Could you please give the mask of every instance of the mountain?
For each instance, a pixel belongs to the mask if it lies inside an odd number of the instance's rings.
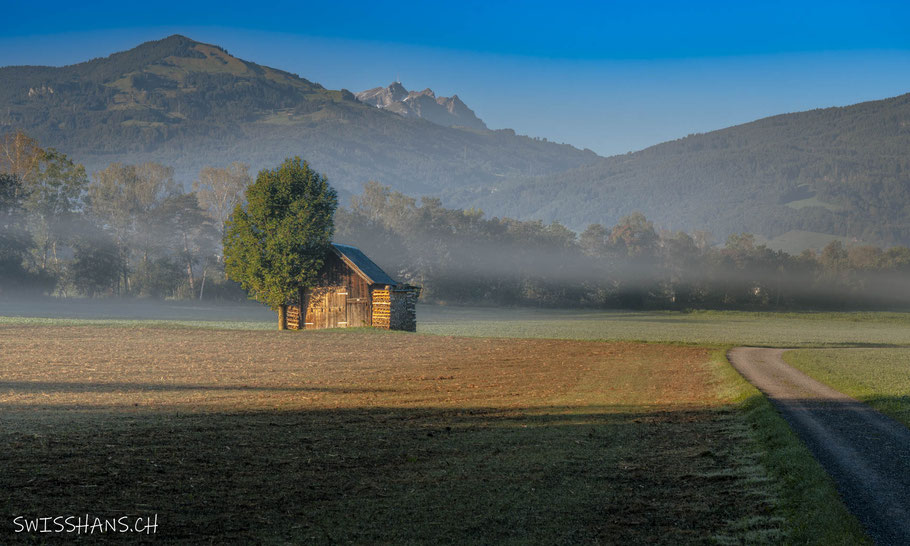
[[[456,95],[449,97],[437,97],[433,91],[428,88],[421,92],[409,91],[402,86],[400,82],[394,82],[387,87],[379,87],[357,93],[355,97],[360,101],[373,106],[394,112],[405,117],[416,118],[421,118],[446,127],[463,127],[480,130],[487,130],[486,126],[466,104]]]
[[[787,241],[788,248],[813,246],[834,236],[880,244],[910,244],[910,94],[883,100],[775,116],[737,126],[667,142],[637,152],[607,158],[561,173],[532,177],[509,177],[483,187],[457,188],[447,198],[448,203],[521,218],[557,219],[578,230],[593,222],[611,225],[624,215],[639,210],[657,225],[668,229],[709,230],[722,242],[729,234],[746,231]]]
[[[67,67],[0,67],[0,134],[19,128],[85,164],[90,173],[112,162],[158,161],[175,166],[177,179],[189,184],[203,166],[245,161],[255,169],[275,166],[288,156],[301,155],[327,176],[343,196],[358,192],[366,180],[377,180],[409,195],[438,195],[448,207],[475,207],[494,215],[562,222],[577,230],[593,222],[612,225],[623,215],[640,210],[660,228],[711,231],[721,242],[731,233],[750,231],[792,249],[834,239],[885,244],[910,242],[910,95],[842,107],[779,115],[704,134],[693,135],[624,155],[602,158],[590,151],[518,135],[509,129],[491,130],[457,97],[436,97],[433,91],[413,92],[396,83],[355,95],[345,90],[332,90],[290,73],[239,59],[218,46],[199,43],[182,36],[173,36],[120,53]]]
[[[300,155],[326,175],[341,193],[358,192],[365,181],[376,180],[413,195],[446,193],[461,185],[481,186],[510,175],[555,173],[596,161],[600,157],[590,151],[522,136],[509,129],[489,131],[457,97],[435,99],[431,93],[415,94],[412,104],[417,115],[409,117],[359,102],[349,90],[331,90],[294,74],[239,59],[222,48],[176,35],[123,52],[66,67],[17,66],[0,68],[0,133],[21,128],[45,146],[53,146],[85,164],[90,173],[112,162],[157,161],[174,166],[178,180],[191,183],[203,166],[242,161],[256,169],[275,166],[288,156]],[[449,127],[439,109],[452,119],[464,119],[461,127]],[[431,114],[428,99],[436,106]]]

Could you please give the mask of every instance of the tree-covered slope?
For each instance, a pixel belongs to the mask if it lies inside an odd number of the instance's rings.
[[[711,231],[719,238],[734,232],[748,231],[773,237],[792,230],[828,233],[876,243],[910,243],[910,94],[851,106],[780,115],[738,126],[668,142],[634,153],[611,157],[562,173],[537,177],[512,177],[487,188],[458,189],[447,200],[457,206],[477,206],[491,213],[523,218],[557,219],[577,229],[594,222],[610,225],[631,211],[640,211],[664,228]]]
[[[337,187],[342,197],[358,191],[366,180],[377,180],[409,195],[438,195],[448,206],[480,208],[491,215],[558,220],[578,230],[593,222],[611,225],[632,211],[642,211],[660,227],[710,231],[721,240],[730,233],[748,231],[772,238],[789,233],[827,234],[881,244],[910,242],[910,95],[850,106],[776,116],[706,134],[694,135],[622,156],[601,158],[589,151],[516,135],[510,130],[493,131],[443,126],[361,103],[347,90],[331,90],[289,73],[238,59],[220,48],[175,35],[108,57],[66,67],[0,67],[0,133],[22,128],[46,146],[54,146],[84,164],[90,173],[112,162],[158,161],[175,167],[179,181],[190,183],[203,166],[242,161],[257,169],[281,163],[287,156],[302,155]]]
[[[421,119],[409,119],[360,103],[348,90],[332,91],[293,74],[238,59],[221,48],[176,35],[100,59],[60,68],[23,66],[0,68],[0,133],[22,128],[45,146],[55,147],[84,163],[91,172],[113,161],[160,161],[175,167],[178,178],[189,183],[204,165],[244,161],[255,169],[280,163],[287,156],[302,155],[343,191],[358,191],[364,182],[373,178],[414,194],[449,192],[453,185],[483,184],[508,175],[554,173],[599,159],[593,152],[515,135],[511,130],[489,131],[443,127]]]

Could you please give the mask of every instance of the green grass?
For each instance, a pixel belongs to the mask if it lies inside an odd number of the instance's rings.
[[[868,404],[885,414],[889,415],[910,427],[910,349],[902,348],[858,348],[854,349],[787,351],[784,355],[785,361],[815,379]]]
[[[121,121],[121,125],[126,126],[146,127],[157,128],[164,127],[167,125],[165,123],[156,121],[152,122],[139,120],[130,119],[130,120]]]
[[[786,203],[786,206],[793,209],[800,210],[807,207],[821,207],[833,212],[838,212],[844,210],[844,208],[838,205],[821,201],[817,196],[814,196],[809,198],[793,201]]]
[[[175,320],[153,319],[94,319],[72,318],[20,317],[6,317],[0,316],[0,326],[21,326],[25,325],[40,326],[92,326],[122,328],[192,328],[223,330],[271,330],[276,329],[277,322],[250,321],[210,320]]]
[[[822,313],[815,312],[795,313],[716,311],[674,312],[666,311],[599,311],[516,308],[507,309],[420,305],[418,309],[418,331],[427,334],[475,337],[540,338],[615,341],[633,341],[711,345],[741,345],[787,347],[842,347],[880,345],[910,346],[910,313],[864,312]],[[231,309],[206,311],[206,315],[219,320],[199,320],[200,312],[193,314],[177,306],[171,311],[155,309],[154,319],[124,318],[99,318],[99,313],[89,314],[92,318],[78,318],[79,308],[73,307],[64,317],[0,317],[0,325],[72,326],[89,325],[124,328],[147,327],[181,327],[238,330],[273,330],[277,323],[270,313],[251,317],[249,311]],[[52,310],[46,309],[41,313],[52,316]],[[165,318],[170,311],[175,318]]]
[[[469,308],[434,306],[421,306],[418,310],[418,331],[433,334],[485,337],[508,337],[643,341],[647,342],[794,347],[876,345],[910,345],[910,313],[791,313],[698,311],[694,312],[568,311],[564,310]]]
[[[853,240],[847,237],[838,236],[830,234],[816,232],[797,230],[792,230],[771,239],[765,242],[768,247],[774,250],[781,250],[793,255],[797,255],[806,249],[821,249],[832,241],[838,240],[846,244],[852,244]]]
[[[830,347],[883,345],[910,346],[910,313],[886,312],[776,312],[698,311],[691,312],[566,310],[529,308],[493,308],[428,305],[418,305],[418,331],[427,334],[478,337],[503,337],[656,342],[713,345],[742,345],[788,347]],[[128,328],[141,327],[182,327],[239,330],[272,330],[276,325],[274,314],[256,306],[233,306],[199,305],[188,302],[175,303],[62,301],[30,305],[3,303],[0,307],[0,315],[0,325],[26,325],[63,326],[91,325]]]

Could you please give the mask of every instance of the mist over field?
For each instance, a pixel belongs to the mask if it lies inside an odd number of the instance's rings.
[[[0,301],[0,315],[7,317],[30,318],[40,318],[56,320],[72,319],[134,321],[236,322],[247,325],[264,324],[270,329],[274,326],[275,313],[257,302],[224,302],[176,300],[165,301],[155,300],[83,298],[21,297],[9,296]]]
[[[900,309],[910,304],[910,249],[900,246],[847,245],[836,239],[817,251],[810,250],[794,255],[770,248],[748,233],[734,234],[718,245],[706,231],[689,233],[659,229],[641,213],[628,214],[612,227],[594,223],[578,233],[560,224],[488,216],[478,209],[450,209],[434,198],[416,199],[371,181],[334,215],[334,241],[357,246],[396,279],[423,287],[423,301],[456,304],[637,309]],[[117,298],[214,302],[244,302],[248,296],[226,275],[222,239],[225,226],[235,212],[245,208],[245,192],[254,179],[246,164],[205,167],[190,192],[175,183],[172,168],[158,163],[114,164],[91,175],[65,155],[42,147],[22,132],[5,136],[6,161],[0,184],[0,222],[2,226],[0,294],[4,297],[32,294],[60,298]]]
[[[0,68],[0,137],[0,297],[19,296],[240,303],[248,297],[225,272],[224,229],[261,169],[274,169],[289,156],[300,155],[336,189],[341,206],[335,214],[334,241],[357,246],[396,279],[421,286],[425,303],[613,309],[902,309],[910,305],[907,158],[908,95],[844,107],[781,115],[660,144],[638,152],[606,158],[584,149],[492,128],[459,95],[407,88],[398,81],[353,91],[330,89],[303,76],[240,58],[220,46],[173,34],[106,57],[64,67],[16,66]]]

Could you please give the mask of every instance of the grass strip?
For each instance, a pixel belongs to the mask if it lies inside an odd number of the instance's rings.
[[[22,317],[12,317],[0,316],[0,326],[93,326],[117,328],[190,328],[220,330],[275,330],[277,322],[214,320],[181,320],[159,319],[94,319],[72,318]]]

